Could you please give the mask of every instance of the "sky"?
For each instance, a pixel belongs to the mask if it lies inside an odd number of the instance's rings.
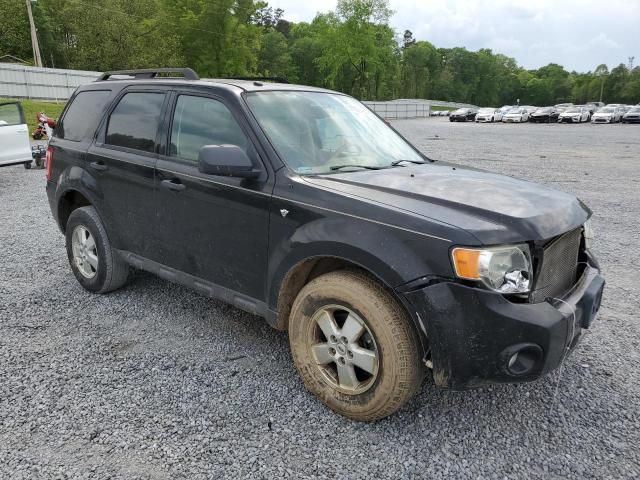
[[[469,50],[488,48],[515,58],[520,65],[528,69],[535,69],[550,63],[562,64],[568,71],[590,72],[603,62],[611,68],[621,63],[627,64],[629,56],[635,56],[634,66],[640,65],[640,0],[389,0],[394,13],[390,23],[400,38],[406,28],[411,30],[417,40],[427,40],[439,48],[465,47]],[[284,18],[291,21],[311,21],[317,12],[326,12],[335,9],[337,0],[269,0],[269,6],[285,9]]]

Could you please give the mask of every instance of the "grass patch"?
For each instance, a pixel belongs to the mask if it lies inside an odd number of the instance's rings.
[[[37,128],[37,122],[36,115],[40,112],[44,112],[48,116],[52,118],[57,119],[62,111],[67,101],[62,101],[58,103],[41,101],[27,100],[19,100],[22,105],[27,123],[29,128],[29,136]],[[0,98],[0,103],[5,102],[16,101],[16,99],[6,99]]]

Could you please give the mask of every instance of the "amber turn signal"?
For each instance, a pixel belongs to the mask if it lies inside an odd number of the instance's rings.
[[[456,275],[460,278],[473,280],[477,280],[481,278],[479,267],[479,257],[481,253],[481,250],[461,248],[455,248],[452,252],[452,257]]]

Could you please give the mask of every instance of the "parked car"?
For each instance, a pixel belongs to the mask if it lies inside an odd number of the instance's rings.
[[[592,115],[591,119],[591,123],[595,124],[598,123],[616,123],[621,121],[623,113],[621,108],[615,107],[606,106],[601,108]]]
[[[474,108],[460,108],[450,113],[449,118],[450,122],[459,122],[474,121],[478,110]]]
[[[26,122],[23,110],[20,102],[0,102],[0,167],[23,164],[26,169],[31,168],[32,162],[32,153],[30,144],[28,128]]]
[[[533,123],[544,123],[557,122],[560,112],[561,111],[554,107],[543,107],[538,109],[529,116],[529,121]]]
[[[640,123],[640,106],[636,106],[634,107],[633,107],[623,115],[622,119],[622,123]]]
[[[511,108],[503,117],[502,120],[503,123],[520,123],[527,122],[529,118],[529,115],[526,109],[521,107]]]
[[[591,119],[591,114],[589,110],[580,106],[575,106],[569,108],[560,114],[558,118],[558,123],[576,123],[587,122]]]
[[[475,122],[490,122],[492,123],[496,121],[501,121],[503,114],[499,109],[491,108],[480,108],[477,113],[475,117]]]
[[[78,87],[65,108],[48,149],[46,190],[52,213],[64,236],[70,268],[80,285],[90,292],[105,293],[125,285],[130,266],[149,271],[265,318],[274,327],[288,331],[292,357],[306,388],[334,411],[356,420],[375,420],[394,413],[416,393],[429,369],[437,386],[456,389],[536,379],[557,368],[595,318],[605,284],[591,250],[590,209],[572,195],[502,175],[431,161],[360,102],[343,94],[313,87],[240,80],[200,81],[193,70],[161,69],[105,73],[96,82]]]

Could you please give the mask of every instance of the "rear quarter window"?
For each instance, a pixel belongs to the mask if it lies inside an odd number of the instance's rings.
[[[111,94],[111,90],[93,90],[89,91],[83,91],[76,95],[67,109],[61,122],[56,129],[56,137],[74,141],[81,141],[89,136],[93,134]]]

